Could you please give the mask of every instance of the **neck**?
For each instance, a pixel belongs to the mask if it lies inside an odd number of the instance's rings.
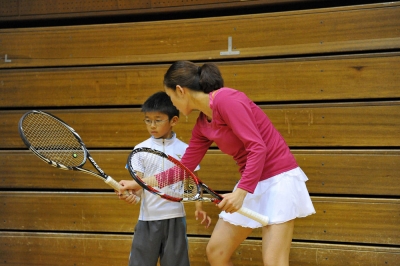
[[[170,131],[164,135],[158,138],[155,139],[171,139],[174,135],[173,131],[172,130]]]
[[[212,118],[212,109],[210,108],[209,93],[197,92],[192,95],[192,103],[195,108],[192,109],[196,109],[202,112],[203,113],[210,119]]]

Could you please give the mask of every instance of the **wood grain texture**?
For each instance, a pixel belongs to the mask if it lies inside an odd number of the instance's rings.
[[[46,265],[53,266],[56,261],[58,266],[82,265],[127,265],[132,236],[113,234],[106,235],[100,234],[81,234],[45,233],[3,232],[0,236],[0,241],[3,252],[0,252],[0,261],[7,265]],[[309,243],[304,243],[293,241],[290,253],[290,266],[319,265],[347,265],[351,266],[364,265],[396,265],[400,257],[399,250],[395,248],[329,244]],[[236,265],[251,266],[262,264],[261,253],[261,242],[257,240],[245,240],[236,251],[233,257],[233,261]],[[205,255],[205,250],[208,240],[196,237],[189,237],[189,255],[192,266],[204,266],[209,264]]]
[[[6,21],[43,20],[57,18],[62,18],[97,17],[113,16],[134,15],[141,15],[157,13],[170,13],[194,10],[212,10],[218,8],[224,10],[231,8],[244,8],[282,4],[313,2],[317,0],[251,0],[247,1],[235,0],[207,0],[185,1],[171,0],[167,1],[151,0],[119,0],[83,1],[53,0],[50,2],[44,2],[40,0],[0,0],[0,21]]]
[[[12,29],[0,29],[0,68],[59,66],[97,65],[159,62],[169,62],[179,60],[214,60],[230,58],[256,58],[268,56],[278,56],[365,51],[396,49],[400,47],[400,34],[398,30],[400,23],[400,7],[398,2],[311,10],[222,17],[115,24]],[[239,55],[224,56],[219,53],[228,50],[228,37],[232,37],[233,43],[232,51],[240,51]]]
[[[376,102],[336,104],[269,105],[261,105],[261,107],[291,148],[303,147],[398,147],[400,134],[400,102],[394,101],[392,102]],[[88,148],[130,148],[148,138],[149,134],[143,124],[143,115],[138,108],[115,108],[107,109],[42,110],[54,114],[75,129],[79,134]],[[18,122],[25,111],[0,111],[0,148],[25,148],[18,132]],[[198,111],[194,111],[187,117],[181,117],[180,122],[174,128],[178,138],[187,143],[191,136],[191,131],[198,116]]]
[[[114,266],[127,265],[130,251],[132,236],[120,235],[83,234],[75,233],[70,234],[60,233],[39,233],[9,232],[3,232],[0,236],[1,249],[0,256],[1,265],[36,265],[51,266],[58,265],[62,266],[73,265],[112,265]]]
[[[325,150],[294,150],[293,153],[299,165],[307,175],[309,179],[306,184],[311,194],[341,195],[400,196],[400,183],[397,177],[399,170],[400,150],[343,150],[339,151]],[[29,151],[0,151],[0,189],[38,189],[91,191],[96,190],[112,190],[101,179],[75,171],[62,171],[42,162]],[[197,172],[201,179],[214,189],[220,191],[231,191],[240,177],[237,166],[231,157],[219,151],[209,150],[201,163],[201,170]],[[130,151],[106,150],[96,150],[90,153],[101,168],[108,174],[118,181],[124,179],[131,180],[130,174],[125,168],[126,161]],[[94,170],[89,162],[83,167]]]
[[[133,231],[138,215],[139,206],[127,204],[118,198],[114,192],[105,193],[93,192],[94,193],[80,192],[71,193],[43,192],[0,192],[1,203],[2,230],[21,230],[50,231],[127,233]],[[316,214],[303,218],[296,219],[293,240],[330,241],[340,243],[352,243],[400,245],[400,237],[397,233],[400,220],[400,201],[395,199],[341,198],[335,197],[311,197],[316,210]],[[188,203],[185,207],[187,215],[188,235],[209,236],[218,218],[219,209],[214,204],[206,203],[202,207],[213,218],[213,224],[208,230],[194,217],[195,205]],[[253,230],[252,237],[261,238],[261,228]]]
[[[251,61],[237,61],[226,63],[221,62],[217,63],[224,78],[225,86],[245,92],[254,102],[329,100],[370,99],[385,99],[393,97],[400,97],[400,76],[396,74],[400,66],[400,53],[388,53],[353,56],[341,56]],[[0,72],[0,106],[7,107],[38,107],[115,106],[140,105],[152,94],[163,89],[163,76],[170,65],[160,64],[119,67],[87,67],[79,68],[4,70]]]
[[[394,232],[398,231],[400,220],[400,203],[398,199],[383,199],[347,197],[340,198],[322,197],[311,197],[317,214],[304,218],[296,220],[293,239],[313,239],[319,241],[334,241],[352,243],[378,243],[389,245],[398,245],[400,242],[400,235]]]

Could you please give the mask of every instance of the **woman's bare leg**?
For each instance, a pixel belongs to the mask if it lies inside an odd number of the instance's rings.
[[[289,266],[289,256],[291,245],[293,233],[294,225],[294,220],[293,220],[280,224],[276,224],[263,227],[262,234],[263,238],[262,247],[263,258],[264,266],[274,265],[275,266]]]
[[[247,237],[252,231],[252,229],[244,227],[238,226],[233,225],[227,222],[222,219],[219,219],[216,225],[212,234],[209,242],[207,246],[206,251],[209,263],[213,266],[229,266],[233,265],[231,261],[231,257],[234,252],[237,248]]]
[[[219,219],[208,243],[206,251],[210,265],[215,266],[229,266],[233,265],[231,259],[232,255],[238,247],[248,236],[252,232],[251,228],[242,227],[233,225],[221,219]],[[294,219],[285,223],[271,225],[263,227],[262,232],[263,241],[262,244],[262,254],[264,266],[268,266],[272,265],[277,266],[289,266],[289,258],[294,226]]]

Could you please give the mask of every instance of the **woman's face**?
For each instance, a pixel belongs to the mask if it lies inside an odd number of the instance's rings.
[[[177,86],[176,90],[166,87],[164,87],[166,93],[170,98],[173,104],[182,114],[186,116],[190,114],[192,110],[189,106],[189,96],[188,91],[183,88],[179,86]]]

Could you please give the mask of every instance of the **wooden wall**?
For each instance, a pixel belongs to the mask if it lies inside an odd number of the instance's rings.
[[[162,89],[162,77],[171,62],[178,60],[189,60],[200,63],[211,61],[219,65],[227,86],[242,90],[262,108],[285,138],[300,165],[309,177],[307,183],[317,214],[296,221],[289,265],[399,265],[400,251],[400,2],[360,1],[346,2],[286,0],[236,1],[232,0],[162,1],[78,1],[0,0],[0,154],[0,265],[127,265],[131,241],[139,207],[124,204],[102,180],[76,172],[58,170],[43,163],[28,151],[19,137],[17,125],[22,114],[31,109],[41,109],[53,113],[71,125],[81,136],[99,165],[116,180],[131,178],[124,167],[127,156],[134,145],[148,137],[139,107],[149,95]],[[202,161],[200,175],[210,186],[221,192],[230,191],[240,177],[233,161],[213,146]],[[193,205],[186,205],[191,265],[208,265],[205,253],[205,247],[213,228],[205,229],[194,220]],[[233,258],[235,265],[261,265],[261,230],[255,230],[236,252]],[[198,112],[182,118],[176,130],[179,138],[187,142]],[[205,205],[215,224],[219,210],[212,205]]]

